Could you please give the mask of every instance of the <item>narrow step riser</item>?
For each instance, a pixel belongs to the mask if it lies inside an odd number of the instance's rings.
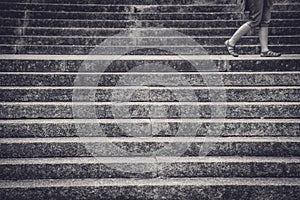
[[[147,163],[120,163],[116,164],[106,163],[99,164],[54,164],[28,165],[24,164],[20,165],[0,165],[0,171],[1,180],[11,180],[34,179],[63,179],[68,178],[72,179],[89,178],[153,178],[157,177],[156,166],[155,164]],[[135,173],[131,170],[144,168],[145,172]],[[9,174],[13,172],[13,175]],[[14,173],[19,172],[21,173]],[[121,170],[124,169],[124,171]]]
[[[26,188],[14,188],[0,189],[0,196],[7,200],[24,199],[101,199],[105,200],[134,199],[138,200],[153,199],[177,199],[180,195],[180,199],[193,199],[196,197],[200,199],[233,199],[237,198],[248,199],[254,199],[267,198],[274,195],[277,199],[284,200],[287,196],[291,200],[298,200],[299,195],[300,186],[277,185],[271,186],[254,186],[222,185],[212,185],[208,186],[194,185],[186,185],[184,186],[168,184],[168,185],[155,186],[149,185],[120,186],[116,185],[110,186],[92,186],[54,187]]]
[[[246,199],[254,199],[267,198],[274,195],[277,199],[283,200],[289,197],[289,200],[298,200],[299,195],[300,186],[277,185],[273,186],[260,186],[216,185],[218,186],[210,185],[211,186],[187,185],[183,186],[177,185],[174,186],[169,184],[164,186],[141,185],[141,186],[121,186],[116,185],[110,186],[94,186],[54,187],[28,188],[14,188],[0,189],[0,196],[7,200],[24,199],[101,199],[105,200],[134,199],[138,200],[153,199],[177,199],[180,195],[180,199],[193,199],[196,197],[200,199],[233,199],[237,198]]]
[[[257,162],[249,163],[228,163],[224,162],[216,163],[194,163],[158,163],[158,173],[159,177],[182,177],[180,178],[189,177],[244,177],[249,177],[253,178],[257,177],[287,177],[285,178],[299,177],[300,172],[299,167],[300,163],[267,163],[269,162],[261,163]]]
[[[107,45],[109,38],[97,38],[89,37],[91,38],[74,37],[76,38],[70,37],[21,37],[10,37],[4,36],[0,38],[0,44],[36,45],[88,45],[86,46],[95,45],[101,45],[104,41]],[[178,45],[186,43],[186,39],[176,38],[164,39],[160,38],[146,38],[148,39],[140,38],[114,38],[110,43],[111,46],[122,46],[120,45],[129,46],[134,46],[138,43],[140,46],[152,44],[155,45],[161,44],[163,46]],[[300,37],[296,36],[283,36],[281,37],[270,37],[269,42],[270,45],[294,44],[295,45],[300,43]],[[202,38],[194,38],[192,39],[200,45],[223,45],[228,38],[229,37],[209,38],[204,37]],[[259,39],[256,37],[249,38],[243,38],[239,44],[240,45],[256,45],[259,43]]]
[[[244,15],[240,12],[231,12],[209,13],[180,13],[182,14],[174,13],[155,13],[157,12],[149,13],[100,13],[102,12],[97,13],[87,12],[89,13],[79,12],[50,12],[52,11],[46,12],[40,12],[38,11],[34,12],[26,11],[26,17],[29,19],[90,19],[116,20],[213,20],[217,19],[230,20],[237,20],[242,19]],[[300,13],[297,11],[281,12],[283,11],[275,11],[271,14],[273,19],[300,19]],[[0,12],[0,18],[25,18],[25,11],[6,11],[4,10]]]
[[[13,45],[1,45],[0,54],[39,54],[62,55],[66,55],[70,54],[75,55],[89,54],[94,52],[96,48],[99,55],[119,55],[119,52],[127,52],[131,55],[176,55],[176,51],[185,52],[181,55],[194,55],[195,47],[187,47],[173,46],[165,47],[171,52],[165,52],[161,46],[157,46],[123,47],[108,47],[86,46],[79,46],[75,47],[71,45],[65,46],[61,46],[57,45],[53,46],[47,46]],[[278,46],[270,45],[273,51],[281,52],[284,54],[295,54],[300,52],[300,45],[292,46],[284,45]],[[222,46],[202,46],[208,54],[221,55],[228,55],[227,50]],[[242,55],[253,54],[260,54],[260,49],[258,45],[253,47],[247,46],[243,46],[238,48],[238,52]]]
[[[50,12],[52,11],[46,12],[31,12],[29,11],[27,15],[29,19],[52,19],[50,18],[59,19],[92,19],[115,20],[189,20],[187,19],[194,20],[212,20],[216,19],[214,14],[210,14],[200,13],[194,15],[190,14],[182,15],[162,13],[156,14],[156,15],[152,13],[150,14],[123,13],[70,13]],[[1,11],[0,16],[2,18],[24,18],[24,12],[20,11]],[[241,19],[242,14],[238,13],[233,13],[227,12],[229,13],[218,13],[218,16],[223,19],[234,20]],[[295,19],[299,18],[298,14],[293,12],[285,14],[289,15],[284,17],[285,18],[289,19],[293,18]],[[274,13],[274,19],[283,19],[282,13]]]
[[[111,4],[110,6],[104,5],[94,5],[94,6],[86,4],[82,6],[77,4],[69,5],[56,5],[50,4],[46,5],[38,4],[16,4],[0,3],[1,9],[5,10],[18,11],[26,11],[24,10],[33,11],[40,11],[67,12],[109,12],[116,13],[120,12],[127,13],[152,12],[150,13],[157,12],[188,12],[236,12],[238,8],[234,5],[224,5],[226,6],[215,5],[205,6],[200,4],[197,6],[181,7],[183,6],[167,6],[169,5],[161,6],[147,6],[143,7],[136,5],[117,5]],[[299,5],[295,5],[283,4],[282,8],[277,4],[274,9],[276,11],[282,10],[280,11],[292,10],[296,11]]]
[[[101,4],[107,5],[111,4],[122,5],[131,5],[133,4],[131,0],[104,0],[100,1],[96,0],[82,0],[84,1],[78,0],[65,0],[61,1],[57,0],[36,0],[32,1],[26,1],[29,3],[33,2],[34,3],[39,3],[54,4],[52,3],[58,4],[56,3],[63,4],[77,4],[81,5],[92,4],[96,4],[103,5]],[[135,4],[140,5],[150,5],[152,4],[157,5],[161,4],[166,5],[180,5],[191,4],[195,3],[194,0],[151,0],[141,1],[139,0],[135,2]],[[219,4],[224,3],[231,4],[235,3],[235,0],[223,0],[219,1],[217,0],[210,1],[212,0],[199,0],[196,2],[201,3],[209,3],[207,2]],[[9,2],[15,2],[19,3],[24,1],[18,0],[12,0]],[[274,2],[278,3],[277,2],[281,3],[285,0],[275,0]],[[288,3],[293,2],[295,2],[295,0],[287,0]]]
[[[101,61],[81,60],[30,60],[22,59],[20,60],[0,60],[0,71],[7,72],[79,72],[101,72],[101,70],[103,65]],[[222,72],[239,72],[250,71],[255,72],[268,71],[272,72],[277,71],[300,71],[300,59],[274,60],[270,59],[257,61],[257,59],[253,58],[249,60],[230,60],[216,59],[212,58],[210,61],[214,63],[217,69]],[[110,66],[105,69],[106,72],[126,72],[132,70],[134,71],[135,67],[141,65],[152,65],[159,66],[164,65],[170,67],[170,70],[173,70],[181,72],[192,72],[197,71],[188,60],[158,60],[154,61],[140,60],[121,60],[117,58],[112,58]],[[203,71],[215,71],[217,70],[203,69]],[[200,63],[208,63],[204,60],[199,60]],[[86,62],[89,67],[84,67]]]
[[[234,163],[218,162],[212,163],[190,162],[188,163],[109,163],[87,163],[69,164],[65,163],[57,164],[33,164],[11,165],[0,165],[0,175],[2,180],[12,180],[35,179],[66,179],[99,178],[149,178],[162,177],[166,178],[171,177],[252,177],[274,177],[278,178],[283,177],[287,177],[292,178],[299,177],[300,171],[300,163],[274,163],[270,162],[262,163],[257,163],[253,162],[247,163]],[[144,169],[140,172],[134,173],[133,169]]]
[[[120,122],[118,121],[114,122],[112,121],[104,123],[105,122],[93,123],[86,122],[76,123],[44,123],[39,123],[39,122],[28,124],[25,122],[20,124],[18,123],[14,123],[8,124],[4,123],[0,123],[0,127],[1,133],[0,137],[25,137],[53,137],[88,136],[104,136],[111,137],[134,136],[138,137],[143,136],[152,136],[151,123],[149,120],[142,120],[142,122],[138,122],[134,123],[130,122]],[[281,132],[285,132],[286,134],[292,134],[298,135],[297,128],[299,128],[299,124],[292,124],[288,125],[284,125],[286,129],[278,130],[277,134],[281,134]],[[158,124],[154,125],[152,126],[158,130],[162,129],[166,130],[169,128],[170,133],[172,128],[167,127],[161,128],[161,126],[166,126],[166,124]],[[275,125],[274,130],[275,131],[271,133],[276,133],[275,129],[280,129],[280,127]],[[85,130],[84,133],[79,130]],[[284,131],[289,129],[288,133]],[[153,131],[153,135],[155,135],[155,131]],[[159,131],[157,131],[157,135],[159,135]],[[174,129],[172,132],[176,132]]]
[[[245,88],[235,89],[230,89],[223,87],[216,89],[212,88],[208,89],[203,88],[199,89],[194,89],[190,87],[180,89],[172,88],[166,88],[156,89],[155,87],[147,89],[143,88],[127,88],[121,89],[117,88],[105,89],[71,89],[58,88],[56,89],[35,89],[31,88],[27,89],[8,89],[0,88],[0,102],[48,102],[62,101],[65,102],[89,101],[102,102],[129,102],[127,101],[136,102],[178,102],[209,102],[213,101],[224,102],[298,102],[300,98],[300,87],[297,89],[289,89],[288,87],[283,89],[278,88],[272,89],[249,89]],[[127,94],[131,96],[126,96]]]
[[[214,142],[212,143],[208,142],[202,143],[193,142],[189,143],[151,142],[117,142],[87,143],[81,142],[65,143],[61,142],[57,143],[53,142],[45,143],[33,142],[35,143],[22,143],[12,144],[0,143],[0,158],[27,158],[50,157],[110,157],[133,156],[148,156],[152,155],[165,156],[186,156],[204,156],[202,155],[211,156],[271,156],[275,157],[300,156],[300,143],[296,142]],[[180,148],[184,148],[179,152]],[[171,147],[175,148],[170,150]]]
[[[19,28],[24,26],[27,27],[36,27],[40,28],[45,27],[51,27],[76,28],[74,27],[81,28],[132,28],[136,27],[145,28],[163,27],[168,28],[197,28],[201,27],[206,28],[222,28],[220,27],[229,28],[236,28],[246,22],[244,21],[213,21],[215,20],[203,21],[199,20],[195,21],[165,21],[161,20],[155,21],[151,20],[147,21],[133,21],[127,20],[123,21],[117,20],[113,21],[94,20],[96,21],[88,20],[57,20],[43,19],[39,20],[33,19],[26,20],[18,19],[0,19],[0,25],[7,27],[14,27]],[[297,19],[293,20],[273,20],[271,26],[274,27],[297,27],[297,23],[298,25],[300,20]]]
[[[72,28],[55,28],[39,27],[41,28],[33,27],[4,27],[0,29],[0,35],[15,35],[20,36],[24,35],[29,36],[73,36],[113,36],[118,34],[122,31],[126,31],[126,28],[117,29],[115,28],[111,29],[105,28]],[[153,27],[149,27],[142,30],[137,30],[141,37],[151,37],[158,36],[160,37],[168,35],[173,36],[175,32],[178,35],[185,35],[190,37],[207,36],[225,36],[230,37],[235,32],[237,28],[221,28],[217,29],[213,28],[208,29],[198,28],[199,27],[190,29],[186,28],[180,29],[170,29],[162,30],[164,27],[159,28],[163,28],[159,30],[153,30]],[[278,36],[295,35],[299,35],[300,29],[296,27],[270,27],[270,36]],[[250,34],[257,36],[256,31],[254,31]]]
[[[235,86],[248,86],[252,87],[257,86],[300,86],[300,73],[297,72],[293,73],[241,73],[235,74],[225,73],[221,74],[215,73],[203,73],[199,72],[199,74],[187,73],[156,73],[152,74],[140,73],[134,74],[129,73],[117,74],[85,74],[81,73],[67,74],[33,74],[10,73],[4,74],[5,73],[0,74],[0,86],[59,86],[116,86],[142,86],[147,84],[156,83],[165,87],[169,86],[174,87],[179,86],[183,87],[184,86],[190,87],[191,86]],[[211,83],[207,83],[203,80],[218,80],[215,84]],[[0,89],[4,92],[5,87]]]
[[[202,4],[215,4],[219,5],[226,4],[235,4],[237,0],[196,0],[198,1],[192,0],[142,0],[144,1],[139,0],[134,2],[135,5],[181,5],[194,4],[196,3],[201,5]],[[94,4],[103,5],[101,4],[107,5],[111,4],[122,5],[131,5],[133,4],[131,0],[104,0],[100,1],[96,0],[62,0],[64,1],[58,0],[35,0],[33,1],[27,1],[27,3],[42,3],[49,4],[53,3],[68,4],[77,4],[81,5],[90,4]],[[277,3],[299,3],[298,0],[275,0],[272,2]],[[24,1],[18,0],[11,0],[8,2],[15,2],[19,3]]]
[[[222,123],[192,122],[167,122],[161,122],[161,120],[152,119],[151,121],[145,119],[141,121],[137,120],[133,123],[117,121],[112,121],[104,123],[100,121],[92,123],[85,120],[85,122],[67,122],[61,123],[44,121],[43,123],[38,121],[29,123],[28,121],[6,123],[0,122],[0,128],[1,132],[0,137],[5,138],[14,137],[18,138],[35,137],[70,137],[83,136],[81,137],[96,136],[118,137],[127,136],[135,137],[158,136],[164,137],[173,136],[189,136],[193,134],[196,136],[245,136],[249,137],[256,136],[260,137],[267,136],[282,137],[280,136],[300,137],[300,123],[284,122],[252,122],[248,120],[245,122],[226,122]],[[190,128],[195,131],[191,133]],[[83,132],[80,130],[86,130]]]
[[[93,4],[93,5],[86,4],[82,5],[75,4],[69,5],[41,4],[37,4],[33,3],[29,4],[15,3],[0,3],[1,9],[6,10],[19,11],[23,11],[27,10],[32,11],[44,11],[67,12],[114,12],[121,12],[136,13],[143,12],[141,13],[149,12],[153,13],[162,12],[162,13],[167,12],[196,12],[235,12],[239,10],[239,7],[233,4],[221,5],[216,4],[212,5],[198,4],[181,6],[179,5],[175,6],[165,5],[164,6],[156,5],[143,6],[135,5],[117,5],[111,4],[110,6],[98,4],[98,5]],[[300,4],[275,4],[273,8],[274,11],[298,11],[300,8]]]
[[[14,104],[16,105],[0,104],[0,118],[5,119],[44,118],[53,119],[57,118],[61,119],[84,118],[89,118],[93,119],[97,118],[102,119],[108,119],[119,118],[123,119],[140,118],[163,118],[161,119],[170,118],[178,119],[191,118],[225,118],[300,118],[300,112],[299,105],[297,104],[290,105],[283,103],[279,105],[266,105],[258,103],[253,105],[212,105],[191,105],[187,104],[183,105],[178,104],[170,105],[161,105],[157,104],[149,105],[141,103],[128,105],[113,103],[109,103],[106,105],[93,105],[93,102],[89,105],[72,105],[72,103],[60,105],[54,103],[51,105],[22,105]]]

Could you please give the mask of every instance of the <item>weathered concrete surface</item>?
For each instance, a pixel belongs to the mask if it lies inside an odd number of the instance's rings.
[[[0,138],[7,138],[46,137],[98,136],[115,137],[129,136],[134,137],[159,136],[188,136],[192,135],[199,136],[222,136],[226,137],[231,136],[255,136],[262,137],[266,136],[285,137],[300,137],[300,122],[296,119],[279,119],[275,120],[261,119],[239,119],[235,120],[231,119],[224,120],[210,119],[212,120],[196,119],[133,119],[135,120],[127,119],[102,119],[98,120],[78,119],[64,119],[30,120],[0,120]]]
[[[231,103],[215,102],[97,102],[90,102],[86,103],[74,102],[64,102],[60,103],[56,102],[50,102],[42,103],[38,102],[34,103],[22,102],[18,103],[0,103],[0,118],[5,119],[38,119],[53,119],[57,118],[62,119],[70,119],[74,118],[81,119],[116,119],[157,118],[161,119],[172,118],[176,119],[203,118],[209,118],[216,119],[221,118],[225,119],[254,118],[300,118],[299,102],[255,102],[243,103],[235,102]]]
[[[49,198],[88,199],[133,199],[184,199],[215,199],[272,199],[283,200],[287,197],[292,200],[297,200],[299,196],[299,179],[247,179],[243,178],[241,179],[201,178],[189,179],[159,179],[137,180],[128,180],[120,179],[112,180],[110,179],[106,180],[92,179],[74,180],[70,179],[58,181],[42,180],[30,181],[4,182],[1,184],[0,195],[6,199],[45,199]]]
[[[2,180],[45,179],[106,178],[127,178],[182,177],[253,177],[285,177],[294,178],[299,177],[300,160],[296,158],[255,157],[164,157],[129,157],[125,158],[121,157],[70,157],[68,158],[53,158],[1,159],[0,166],[0,175]]]
[[[23,138],[1,139],[0,152],[0,157],[5,158],[36,157],[67,157],[98,156],[102,157],[111,156],[147,156],[151,155],[166,156],[197,156],[272,156],[279,157],[300,156],[300,145],[299,138],[292,138],[260,137],[256,138],[234,137],[229,138],[215,137],[174,137],[165,138],[159,137],[151,138],[106,138],[100,137],[96,138],[92,137],[76,137],[74,138]]]
[[[300,86],[300,72],[231,72],[223,72],[218,73],[214,72],[161,72],[145,73],[141,72],[115,73],[79,73],[71,72],[51,73],[43,72],[37,73],[31,72],[2,72],[0,75],[0,82],[1,86],[26,86],[37,87],[46,86],[50,87],[61,86],[69,87],[72,86],[96,86],[101,87],[108,86],[112,86],[116,87],[121,86],[143,86],[140,84],[145,84],[145,86],[150,83],[166,87],[170,86],[177,87],[192,86],[197,87],[201,86],[205,87],[214,86],[247,86],[251,87],[258,86]],[[217,80],[214,82],[212,81],[208,83],[204,80]]]
[[[71,102],[84,101],[107,102],[149,102],[147,101],[156,102],[209,102],[213,101],[228,102],[297,102],[300,98],[300,86],[294,87],[223,87],[154,87],[144,86],[128,87],[124,86],[124,87],[66,87],[37,87],[39,88],[29,87],[26,88],[22,87],[4,87],[0,88],[0,101],[7,102]],[[218,94],[218,98],[214,97]]]
[[[199,62],[204,63],[208,61],[215,63],[216,69],[203,69],[202,72],[212,72],[217,70],[221,72],[262,72],[267,71],[271,72],[278,71],[300,71],[300,60],[298,55],[288,55],[277,58],[261,58],[258,56],[242,56],[236,59],[231,56],[206,56],[187,56],[182,59],[178,60],[178,56],[146,56],[125,56],[120,59],[119,56],[113,57],[109,56],[91,55],[87,57],[83,56],[61,55],[14,55],[2,55],[0,61],[1,71],[6,72],[78,72],[79,69],[82,72],[100,72],[104,64],[103,60],[111,60],[112,62],[105,71],[108,72],[127,72],[139,65],[163,65],[168,66],[179,72],[193,72],[197,71],[189,61],[197,60]]]

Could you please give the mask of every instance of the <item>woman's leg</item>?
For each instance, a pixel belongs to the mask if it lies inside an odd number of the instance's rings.
[[[268,27],[261,27],[259,31],[259,36],[261,48],[261,52],[265,52],[269,51],[268,44]]]
[[[247,7],[249,10],[250,11],[249,16],[249,21],[242,25],[234,34],[229,40],[229,41],[231,45],[235,45],[240,39],[240,38],[248,33],[252,28],[259,27],[261,23],[263,17],[264,1],[266,0],[247,0]]]
[[[228,40],[230,45],[233,46],[235,46],[237,42],[241,39],[241,37],[247,34],[251,29],[251,27],[248,22],[244,24],[233,34],[233,36]]]
[[[225,44],[230,55],[237,56],[239,55],[235,52],[234,47],[239,40],[240,40],[242,36],[246,35],[251,29],[259,26],[261,22],[262,16],[263,14],[264,0],[247,0],[247,7],[249,10],[250,11],[249,16],[249,21],[242,25],[234,34],[230,39],[225,42]]]
[[[267,0],[263,0],[265,1],[263,10],[262,17],[260,25],[259,36],[261,46],[261,50],[262,52],[266,52],[269,51],[268,44],[268,37],[269,33],[268,28],[271,18],[271,5],[268,4]]]
[[[271,6],[268,2],[268,0],[265,0],[263,12],[261,23],[260,25],[259,36],[261,48],[261,52],[262,52],[261,56],[273,57],[277,57],[281,55],[280,53],[273,52],[269,50],[268,45],[268,39],[269,33],[268,28],[271,18]]]

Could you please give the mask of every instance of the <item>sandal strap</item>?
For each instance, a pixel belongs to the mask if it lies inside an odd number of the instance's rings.
[[[235,49],[235,46],[229,44],[229,40],[227,40],[226,42],[225,40],[225,45],[227,50],[229,54],[235,57],[238,57],[239,56]]]
[[[228,51],[233,52],[235,52],[235,46],[230,45],[228,40],[227,42],[226,40],[226,44]]]
[[[233,46],[227,46],[228,50],[230,50],[234,51],[235,49],[235,47]]]
[[[226,45],[229,49],[230,48],[234,49],[236,47],[232,45],[231,46],[228,40],[226,41]]]
[[[272,56],[277,56],[281,54],[276,52],[275,52],[268,50],[270,51],[264,52],[262,52],[263,55]]]

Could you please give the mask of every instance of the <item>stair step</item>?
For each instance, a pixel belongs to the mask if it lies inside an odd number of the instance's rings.
[[[177,13],[171,12],[155,12],[157,11],[143,13],[117,12],[67,12],[39,11],[26,11],[26,16],[24,11],[10,10],[0,10],[0,17],[15,18],[23,18],[28,16],[28,18],[37,19],[99,19],[103,19],[107,20],[111,19],[116,20],[207,20],[224,19],[228,20],[237,19],[243,19],[243,13],[239,12],[219,12],[215,13],[211,12],[196,12],[198,13],[190,12],[181,12]],[[272,18],[277,19],[299,19],[300,15],[298,11],[272,11]]]
[[[300,162],[299,158],[289,158],[261,157],[202,157],[157,157],[158,169],[158,176],[161,177],[207,177],[254,177],[281,177],[279,174],[283,172],[282,177],[299,177],[299,170],[298,166]],[[285,170],[286,174],[283,174]]]
[[[194,0],[145,0],[138,0],[134,2],[134,6],[135,5],[176,5],[201,4],[199,5],[204,4],[208,5],[213,4],[237,4],[236,0],[197,0],[196,4]],[[44,4],[58,4],[79,5],[77,4],[83,5],[87,5],[91,4],[96,5],[112,5],[110,4],[117,5],[132,5],[133,3],[131,0],[104,0],[100,1],[96,0],[61,0],[34,0],[33,3]],[[274,3],[299,3],[298,0],[273,0]],[[21,0],[14,0],[6,1],[8,0],[3,0],[3,2],[15,2],[19,3],[24,2]],[[30,3],[32,2],[28,2],[26,3]]]
[[[200,4],[198,5],[159,5],[161,6],[155,5],[156,6],[151,5],[147,6],[131,5],[125,5],[107,4],[109,5],[101,4],[70,4],[72,5],[64,4],[45,4],[33,3],[29,4],[25,3],[0,3],[1,8],[7,10],[11,10],[15,11],[19,10],[40,11],[66,12],[113,12],[111,13],[122,12],[134,13],[141,12],[180,12],[178,11],[185,12],[226,12],[233,11],[233,12],[237,10],[236,5],[232,4],[222,5],[215,4],[215,5]],[[277,5],[274,10],[285,10],[289,9],[294,10],[300,6],[296,4],[294,5],[288,4],[281,4],[281,6],[288,9],[283,9]]]
[[[0,86],[34,86],[38,87],[45,86],[51,87],[64,86],[64,88],[72,86],[102,87],[107,86],[111,86],[115,87],[122,86],[139,86],[154,85],[161,85],[165,87],[181,87],[185,86],[189,87],[193,86],[194,87],[204,86],[204,88],[210,86],[248,86],[252,87],[257,86],[260,90],[262,85],[265,87],[270,86],[300,86],[300,72],[150,72],[143,72],[113,73],[101,73],[93,72],[89,73],[85,72],[37,72],[0,72]],[[205,82],[205,80],[219,80],[214,82]],[[1,87],[0,90],[9,89],[6,87]],[[17,89],[27,89],[22,87]],[[37,89],[35,88],[26,88],[29,89]]]
[[[62,119],[83,118],[96,119],[115,118],[119,119],[144,118],[172,118],[176,119],[185,118],[264,118],[299,118],[300,116],[299,102],[93,102],[91,99],[90,102],[26,102],[0,103],[0,119],[22,119],[31,118],[52,119],[57,118]]]
[[[54,27],[5,27],[0,28],[0,35],[12,35],[43,36],[102,36],[111,36],[118,37],[123,36],[122,32],[127,31],[128,33],[128,28],[103,28],[99,27],[95,28],[84,28],[76,27],[78,28]],[[225,36],[230,37],[237,29],[232,27],[223,28],[225,27],[217,28],[203,28],[199,27],[193,28],[165,28],[161,27],[155,28],[154,27],[138,28],[134,27],[129,30],[135,32],[141,37],[159,37],[172,36],[170,37],[179,36],[193,37],[204,36]],[[270,36],[279,36],[296,35],[300,35],[300,27],[290,27],[270,27]],[[252,35],[257,35],[255,30]]]
[[[53,19],[51,18],[58,19],[93,19],[116,20],[156,20],[160,19],[165,20],[172,20],[170,19],[179,20],[189,20],[189,16],[191,20],[211,20],[216,19],[215,13],[200,13],[196,14],[190,13],[191,14],[186,13],[182,14],[166,13],[129,13],[125,12],[121,13],[101,12],[64,12],[42,11],[28,11],[27,14],[30,18],[35,19]],[[4,10],[0,10],[0,17],[2,18],[6,17],[7,18],[24,18],[25,16],[24,11],[14,11],[10,10],[8,11]],[[219,12],[217,16],[221,19],[228,19],[226,20],[235,19],[241,19],[241,13],[233,12]],[[277,13],[274,13],[275,19],[289,18],[299,18],[297,12],[285,13],[281,11]],[[284,13],[285,14],[289,15],[284,17]]]
[[[0,159],[0,174],[2,180],[44,179],[66,179],[101,178],[151,178],[180,177],[184,178],[189,177],[255,177],[277,177],[294,178],[299,177],[300,162],[300,158],[256,157],[67,157],[65,158],[18,158]]]
[[[91,5],[89,4],[98,5],[103,5],[101,4],[108,5],[112,4],[115,5],[132,5],[133,3],[131,0],[105,0],[101,1],[95,0],[82,0],[84,1],[76,0],[65,0],[61,1],[57,0],[35,0],[34,3],[45,4],[58,4],[79,5]],[[135,1],[134,4],[139,5],[152,5],[150,4],[159,5],[161,4],[166,5],[177,5],[188,4],[192,4],[195,2],[191,0],[171,0],[173,1],[167,0],[148,0],[144,1],[138,0],[139,1]],[[221,3],[217,0],[212,0],[214,1],[208,0],[199,0],[198,3],[213,3],[219,4]],[[222,3],[226,3],[227,4],[235,2],[234,0],[222,0]],[[24,1],[20,0],[11,0],[11,2],[15,2],[20,3]],[[277,0],[274,2],[283,2],[283,0]],[[289,0],[286,2],[295,2],[295,0]],[[2,1],[7,2],[7,0]],[[30,1],[27,3],[31,3]]]
[[[151,199],[175,199],[179,197],[182,199],[192,199],[196,197],[200,199],[217,199],[233,199],[237,198],[246,199],[257,199],[261,198],[284,199],[288,196],[290,200],[297,200],[300,195],[299,190],[299,178],[180,178],[162,179],[156,178],[154,179],[142,179],[138,180],[132,179],[81,179],[45,180],[7,181],[1,181],[0,195],[5,199],[32,199],[36,198],[43,199],[49,199],[53,198],[60,199],[64,198],[71,199],[88,199],[86,198],[103,199],[146,199]]]
[[[213,101],[217,102],[298,102],[300,98],[300,86],[294,87],[229,87],[193,87],[189,86],[179,87],[149,87],[140,85],[142,86],[127,86],[105,87],[0,87],[0,102],[53,102],[58,101],[71,102],[84,101],[107,102],[139,102],[143,101],[160,102],[209,102]],[[156,84],[153,82],[148,79],[148,84]],[[157,85],[164,85],[163,83],[157,82]],[[140,80],[139,84],[143,84],[143,80]],[[98,84],[96,80],[94,84]],[[131,83],[129,80],[127,84]]]
[[[72,54],[77,55],[86,54],[90,54],[97,51],[97,54],[104,55],[118,55],[122,52],[126,52],[132,55],[176,55],[175,51],[176,52],[180,51],[184,55],[194,55],[195,49],[199,48],[199,46],[134,46],[109,46],[105,47],[99,46],[88,46],[84,45],[80,46],[68,45],[0,45],[1,48],[0,51],[1,54],[46,54],[61,55]],[[300,45],[297,44],[293,45],[268,45],[274,51],[281,52],[284,54],[298,54],[300,51]],[[223,55],[227,55],[228,53],[224,46],[225,45],[204,45],[200,47],[209,54]],[[240,54],[257,54],[260,52],[259,45],[245,45],[243,46],[238,46],[238,50]]]
[[[276,58],[262,58],[258,56],[250,55],[244,55],[237,58],[227,55],[187,55],[183,56],[157,55],[153,56],[149,55],[145,56],[131,55],[119,56],[121,55],[0,55],[0,70],[5,72],[89,72],[127,72],[134,69],[135,66],[144,65],[148,66],[148,72],[152,71],[150,66],[153,64],[160,66],[167,66],[171,67],[168,71],[185,71],[194,72],[198,70],[190,63],[199,62],[207,65],[207,61],[214,63],[215,67],[204,67],[197,71],[210,72],[214,72],[218,71],[225,72],[237,72],[248,71],[255,72],[268,71],[272,72],[279,71],[300,71],[300,56],[297,54],[293,55],[286,55]],[[105,61],[111,61],[109,67],[104,68]]]
[[[105,42],[107,44],[108,37],[78,37],[44,36],[43,37],[37,36],[2,36],[0,39],[0,44],[23,45],[33,45],[31,46],[40,45],[62,45],[87,46],[100,45]],[[122,37],[118,38],[114,38],[114,40],[110,41],[108,45],[115,46],[122,46],[120,45],[134,46],[138,44],[139,46],[150,45],[148,44],[156,45],[160,44],[163,46],[178,46],[181,44],[185,44],[186,38],[175,37],[155,38],[147,37],[149,38],[138,38]],[[270,36],[269,41],[270,45],[295,45],[300,44],[300,35],[292,35],[290,36]],[[210,45],[208,46],[217,45],[222,45],[229,38],[226,36],[218,37],[200,37],[190,38],[200,45]],[[250,36],[252,37],[246,37],[242,39],[239,45],[257,45],[259,42],[259,38]]]
[[[13,72],[94,72],[126,72],[139,65],[148,65],[153,64],[170,66],[172,70],[188,72],[197,71],[191,64],[190,62],[213,62],[218,71],[224,72],[232,72],[251,71],[255,72],[266,71],[300,71],[300,59],[299,55],[286,55],[276,58],[260,58],[259,56],[249,55],[244,55],[237,58],[226,55],[217,55],[205,56],[201,55],[187,56],[176,56],[158,55],[154,56],[148,55],[147,57],[143,56],[131,55],[122,56],[114,55],[64,55],[0,55],[0,71]],[[110,66],[103,69],[103,60],[110,60],[111,62]],[[215,71],[217,70],[204,68],[202,71]],[[88,67],[85,67],[85,63],[89,63]]]
[[[1,132],[0,137],[5,138],[9,137],[13,138],[36,137],[54,137],[97,136],[118,137],[127,136],[131,137],[152,136],[159,136],[163,137],[174,136],[188,136],[192,135],[199,136],[225,136],[223,137],[234,136],[261,137],[268,136],[283,137],[281,136],[300,137],[300,123],[298,119],[213,119],[133,119],[74,119],[38,119],[34,120],[30,119],[24,120],[0,120],[0,128]]]
[[[138,20],[140,21],[132,20],[84,20],[80,19],[76,20],[68,19],[67,20],[61,19],[22,19],[0,18],[0,23],[2,27],[22,27],[25,23],[26,27],[37,27],[39,28],[44,27],[59,28],[57,27],[68,28],[125,28],[135,28],[133,27],[148,28],[162,27],[169,28],[196,28],[200,27],[213,28],[221,28],[219,27],[228,28],[236,28],[246,22],[243,20],[196,20],[192,21],[186,20]],[[272,22],[272,27],[296,27],[299,23],[299,19],[273,19]]]
[[[233,156],[266,156],[281,157],[300,156],[300,141],[298,137],[235,137],[146,137],[140,137],[136,138],[125,137],[121,138],[105,137],[68,137],[66,138],[61,137],[57,138],[0,138],[0,158],[27,158],[50,157],[102,157],[149,156],[153,155],[160,156]]]
[[[45,4],[36,2],[32,3],[17,3],[9,2],[11,3],[4,2],[0,2],[1,8],[7,10],[17,10],[24,11],[22,10],[37,11],[45,11],[66,12],[70,11],[85,12],[130,12],[134,13],[141,12],[143,13],[148,12],[230,12],[228,11],[234,12],[238,10],[238,6],[235,4],[223,4],[225,5],[217,4],[201,4],[179,5],[150,5],[146,6],[136,5],[125,5],[107,4],[109,5],[101,4],[61,4]],[[296,11],[300,9],[300,4],[294,3],[285,3],[281,4],[275,4],[273,10],[276,11],[285,11],[287,10]]]

